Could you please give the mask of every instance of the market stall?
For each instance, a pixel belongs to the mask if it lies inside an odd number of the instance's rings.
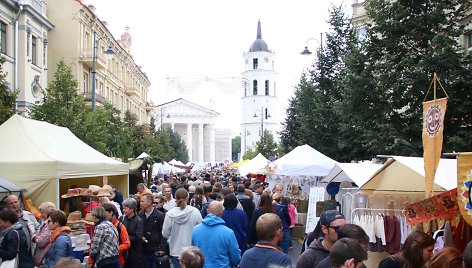
[[[260,152],[258,155],[249,161],[245,163],[240,165],[237,167],[239,172],[239,174],[244,175],[251,173],[255,173],[256,174],[262,170],[267,166],[270,161],[265,158]]]
[[[80,187],[86,187],[90,184],[102,185],[107,183],[112,184],[124,193],[128,193],[128,179],[129,165],[110,158],[94,149],[73,135],[69,129],[44,122],[25,118],[18,115],[14,115],[0,126],[0,140],[7,141],[0,143],[0,175],[26,189],[25,197],[33,200],[34,204],[38,205],[46,201],[51,201],[59,205],[60,194],[64,194],[73,185]]]

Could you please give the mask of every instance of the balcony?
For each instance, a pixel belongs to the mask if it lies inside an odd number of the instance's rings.
[[[88,48],[90,49],[83,49],[81,55],[81,62],[88,67],[92,69],[93,67],[93,48]],[[98,70],[107,68],[107,58],[101,53],[97,51],[96,58],[97,58],[96,63],[96,69]]]
[[[139,96],[139,90],[137,85],[131,83],[127,83],[125,86],[125,91],[127,95],[131,96],[135,95],[133,96]]]
[[[95,95],[95,102],[96,107],[99,107],[105,104],[106,100],[104,96],[96,92]],[[90,92],[86,92],[84,95],[84,99],[86,103],[86,106],[92,106],[92,93]]]
[[[146,101],[145,109],[147,112],[151,112],[154,108],[154,107],[153,103],[147,102]]]

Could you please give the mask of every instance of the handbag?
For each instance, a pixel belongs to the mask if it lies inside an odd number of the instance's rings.
[[[17,251],[16,257],[11,260],[6,260],[1,262],[0,267],[1,268],[18,268],[19,264],[19,250],[20,240],[19,233],[15,230],[14,230],[17,234],[18,240],[17,249],[16,253]]]

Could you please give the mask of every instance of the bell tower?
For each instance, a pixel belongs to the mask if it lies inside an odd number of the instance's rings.
[[[275,140],[279,140],[277,132],[280,130],[280,123],[277,113],[278,100],[277,95],[277,85],[276,81],[277,75],[275,71],[275,53],[269,50],[267,43],[262,38],[261,23],[259,19],[257,26],[257,32],[256,39],[251,45],[248,52],[244,53],[245,70],[242,74],[243,95],[241,99],[242,111],[241,138],[241,159],[247,150],[255,147],[256,142],[260,140],[264,132],[268,131],[273,135]]]

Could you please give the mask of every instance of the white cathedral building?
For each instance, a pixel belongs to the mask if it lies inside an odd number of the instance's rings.
[[[245,70],[242,74],[243,86],[243,90],[244,94],[241,99],[242,109],[241,140],[241,159],[247,150],[255,147],[257,141],[259,141],[263,132],[268,131],[273,135],[275,140],[278,141],[279,137],[278,133],[281,126],[277,112],[277,108],[279,105],[279,101],[277,97],[277,74],[275,70],[275,53],[269,50],[267,43],[262,39],[261,28],[261,24],[258,20],[256,40],[252,44],[248,52],[244,54]]]

